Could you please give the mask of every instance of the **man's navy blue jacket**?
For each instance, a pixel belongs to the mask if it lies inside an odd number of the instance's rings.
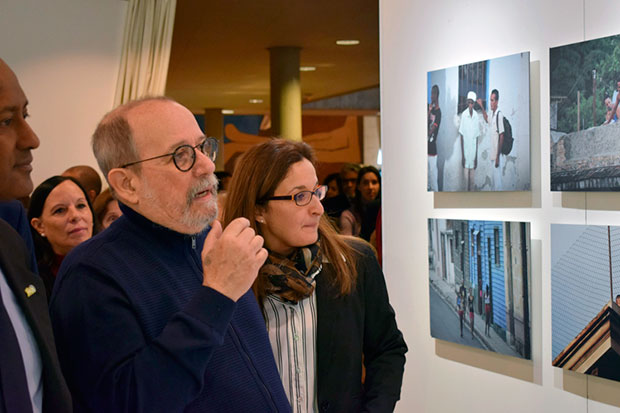
[[[276,367],[262,316],[251,290],[235,302],[214,290],[204,286],[200,253],[207,232],[194,236],[183,235],[153,223],[122,204],[124,215],[99,235],[75,248],[63,261],[50,303],[52,321],[62,368],[73,396],[75,411],[112,412],[289,412],[290,408]]]

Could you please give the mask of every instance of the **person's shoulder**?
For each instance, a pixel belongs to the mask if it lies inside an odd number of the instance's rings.
[[[1,233],[3,239],[10,240],[10,239],[15,237],[19,237],[19,235],[11,225],[7,222],[4,219],[0,218],[0,235]]]
[[[23,239],[13,226],[4,220],[0,218],[0,247],[5,247],[7,252],[9,245],[13,251],[17,248],[21,252],[26,249],[26,245]]]
[[[353,236],[345,235],[338,235],[345,240],[346,244],[350,247],[358,259],[361,257],[363,258],[376,259],[377,254],[375,248],[368,242],[361,238]]]
[[[130,228],[125,228],[120,221],[117,225],[115,221],[115,225],[111,226],[87,240],[83,242],[71,250],[63,262],[63,266],[73,266],[78,264],[95,265],[100,264],[107,260],[103,257],[113,250],[125,251],[129,251],[135,235],[135,231],[131,231]]]

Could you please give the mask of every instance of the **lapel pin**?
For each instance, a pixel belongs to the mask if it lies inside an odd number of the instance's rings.
[[[33,285],[31,284],[24,289],[25,293],[27,296],[29,298],[37,292],[36,287]]]

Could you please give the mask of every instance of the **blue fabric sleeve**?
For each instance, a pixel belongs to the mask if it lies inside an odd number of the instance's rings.
[[[205,372],[212,354],[222,343],[237,304],[215,290],[202,286],[184,308],[171,316],[158,336],[150,342],[146,341],[141,325],[146,320],[138,320],[133,308],[136,304],[124,293],[122,288],[99,270],[79,264],[69,270],[55,287],[51,305],[51,316],[56,335],[59,355],[70,388],[79,389],[76,393],[84,395],[83,399],[74,400],[75,409],[100,412],[180,412],[202,392]],[[167,315],[153,314],[155,318]],[[87,330],[83,325],[91,325]]]

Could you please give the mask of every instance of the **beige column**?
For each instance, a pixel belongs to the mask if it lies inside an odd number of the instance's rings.
[[[300,47],[277,47],[269,48],[270,56],[270,104],[272,128],[273,135],[295,141],[302,141],[301,106],[302,102],[300,82],[299,64],[300,62]]]
[[[216,171],[224,170],[224,134],[222,108],[208,108],[204,110],[205,128],[205,135],[209,137],[215,137],[218,141],[218,153],[215,164],[216,168]]]

